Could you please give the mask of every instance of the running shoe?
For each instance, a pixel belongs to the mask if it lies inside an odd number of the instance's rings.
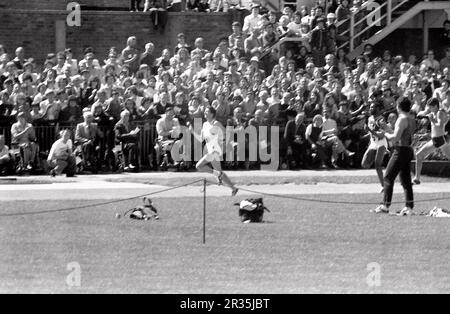
[[[378,214],[389,213],[389,209],[384,205],[382,204],[380,205],[374,209],[370,210],[371,214],[372,213]]]

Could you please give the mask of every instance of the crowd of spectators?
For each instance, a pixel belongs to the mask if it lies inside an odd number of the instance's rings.
[[[447,36],[447,44],[438,52],[446,54],[442,60],[437,60],[432,49],[424,56],[400,56],[386,50],[380,55],[375,54],[372,46],[367,45],[363,54],[353,62],[347,59],[345,50],[337,47],[347,39],[339,37],[338,27],[348,27],[345,22],[351,12],[361,5],[361,1],[320,1],[312,8],[301,7],[296,13],[288,6],[281,12],[270,11],[263,5],[252,3],[249,14],[241,21],[233,21],[229,37],[220,39],[215,49],[207,50],[204,38],[197,38],[193,43],[187,42],[184,34],[178,34],[176,47],[167,47],[158,55],[153,43],[146,43],[144,51],[139,51],[136,37],[130,37],[122,50],[112,46],[106,56],[98,56],[92,48],[86,48],[83,56],[74,56],[71,49],[49,54],[41,69],[25,49],[19,46],[13,54],[0,44],[0,130],[10,129],[12,145],[20,147],[23,169],[39,168],[39,146],[34,128],[54,127],[58,130],[72,128],[73,132],[62,132],[64,156],[73,154],[72,143],[66,144],[70,136],[89,166],[96,171],[108,168],[116,170],[114,148],[119,142],[122,146],[125,169],[139,170],[139,138],[142,128],[136,127],[138,121],[152,121],[158,135],[157,152],[154,157],[154,168],[171,163],[160,150],[164,142],[177,136],[172,130],[180,125],[188,125],[195,118],[202,118],[205,109],[210,106],[216,109],[218,122],[235,129],[236,134],[243,131],[247,125],[276,127],[280,128],[280,156],[282,168],[339,167],[360,167],[360,160],[368,144],[367,122],[370,104],[378,105],[390,128],[396,121],[396,101],[401,97],[409,97],[413,103],[413,113],[423,110],[428,98],[437,97],[442,109],[450,114],[450,47],[448,43],[450,23],[446,22],[443,37]],[[4,172],[11,168],[4,136],[0,136],[0,164]],[[54,152],[57,148],[53,147],[47,163],[56,167],[52,174],[60,174],[68,162],[64,159],[63,167],[57,167],[61,160]],[[279,50],[272,45],[285,36],[296,37],[297,42],[283,44]],[[187,1],[188,9],[196,9],[203,1]],[[419,122],[420,129],[428,132],[429,122],[424,119]],[[257,167],[258,163],[243,162],[246,167]],[[242,163],[232,162],[229,167],[241,167]],[[222,5],[233,1],[224,0],[216,2]],[[146,8],[155,1],[145,1]]]

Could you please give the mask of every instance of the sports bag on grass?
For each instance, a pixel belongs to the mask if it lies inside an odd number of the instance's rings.
[[[239,216],[243,223],[259,223],[263,222],[264,212],[266,211],[271,212],[264,206],[262,197],[255,199],[246,199],[240,202],[235,204],[235,205],[239,206]]]

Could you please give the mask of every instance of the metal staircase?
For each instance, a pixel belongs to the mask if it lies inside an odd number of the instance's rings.
[[[391,0],[387,0],[380,4],[373,5],[375,1],[366,1],[358,11],[353,11],[349,19],[338,22],[336,25],[338,29],[342,29],[342,25],[349,25],[349,27],[339,33],[340,36],[347,39],[339,48],[346,48],[349,52],[348,57],[351,61],[363,53],[364,46],[367,44],[375,45],[404,24],[422,12],[430,10],[450,10],[450,0],[444,1]],[[263,53],[262,57],[268,54],[274,48],[278,48],[279,52],[280,45],[286,42],[296,42],[301,41],[297,38],[290,37],[286,37],[281,39],[271,47],[267,48]]]
[[[402,1],[388,0],[371,12],[368,16],[364,16],[358,20],[355,12],[349,19],[350,25],[350,29],[342,34],[348,33],[349,40],[340,47],[347,47],[349,52],[348,57],[353,60],[362,53],[365,45],[370,44],[374,45],[379,42],[397,29],[420,13],[429,10],[450,10],[450,1]],[[368,21],[368,17],[372,19],[368,26],[360,27]]]

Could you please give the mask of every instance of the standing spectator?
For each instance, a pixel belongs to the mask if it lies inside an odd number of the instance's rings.
[[[137,45],[137,40],[135,36],[132,36],[128,38],[127,43],[127,47],[122,51],[122,55],[123,63],[124,65],[129,67],[131,72],[134,73],[139,69],[140,62],[139,57],[140,57],[139,52],[136,47]]]
[[[444,28],[442,34],[441,42],[443,46],[447,48],[450,47],[450,20],[446,20],[443,25]]]
[[[325,27],[325,19],[317,19],[317,27],[311,33],[311,39],[310,43],[312,54],[313,59],[316,66],[320,67],[324,66],[324,58],[326,53],[327,47],[328,33]]]
[[[71,177],[75,176],[76,164],[75,157],[73,154],[73,144],[71,138],[71,131],[68,129],[60,131],[60,138],[51,146],[50,152],[48,156],[47,161],[50,167],[53,168],[50,172],[50,175],[53,177],[57,175],[61,175],[64,171],[67,177]]]
[[[255,29],[260,28],[263,22],[263,18],[259,13],[259,5],[255,4],[251,6],[251,14],[245,17],[242,31],[247,34],[248,34],[252,33]]]
[[[350,18],[351,13],[348,0],[339,0],[339,5],[336,11],[336,18],[338,23],[348,19]],[[338,33],[340,33],[344,31],[349,29],[349,22],[344,22],[338,29]]]

